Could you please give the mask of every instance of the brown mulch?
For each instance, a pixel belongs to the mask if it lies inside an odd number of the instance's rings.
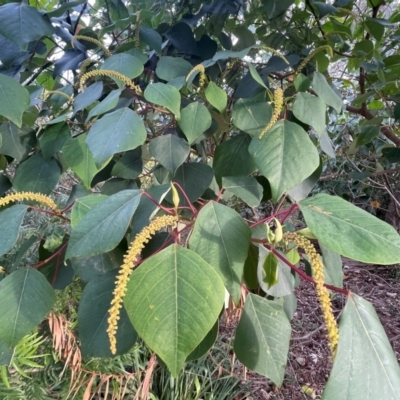
[[[329,360],[330,354],[324,330],[322,317],[313,285],[303,281],[296,291],[298,306],[292,322],[292,339],[289,351],[289,357],[284,384],[281,388],[276,388],[262,376],[245,370],[239,367],[237,373],[251,383],[252,395],[246,400],[292,400],[319,399],[328,378],[332,366]],[[345,288],[371,302],[375,308],[388,337],[397,358],[400,362],[400,266],[377,266],[362,264],[348,260],[343,260],[345,278],[344,283]],[[339,316],[344,306],[345,299],[343,295],[336,295],[333,300],[334,315]],[[237,322],[232,321],[223,327],[224,330],[233,332]]]

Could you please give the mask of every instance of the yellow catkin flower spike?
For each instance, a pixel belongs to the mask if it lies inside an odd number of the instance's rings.
[[[140,48],[141,41],[140,40],[140,11],[138,11],[136,15],[136,25],[134,35],[134,40],[135,48]]]
[[[297,69],[295,73],[295,75],[298,75],[305,67],[312,58],[318,53],[325,50],[332,58],[333,54],[333,51],[331,47],[332,46],[326,45],[322,46],[321,46],[315,49],[303,60]]]
[[[82,62],[80,66],[80,71],[78,79],[80,80],[80,79],[86,72],[86,70],[90,64],[95,63],[97,62],[89,58],[88,58]]]
[[[271,120],[270,121],[264,128],[261,132],[259,136],[260,141],[262,138],[271,127],[278,121],[283,104],[283,91],[281,88],[277,88],[274,92],[274,109]]]
[[[46,91],[46,97],[48,97],[53,94],[56,94],[66,98],[70,101],[73,101],[74,99],[72,97],[65,93],[61,91],[55,90],[51,90],[53,91]]]
[[[121,80],[123,82],[134,91],[138,94],[142,94],[142,93],[141,89],[132,82],[131,79],[120,73],[112,70],[93,70],[82,75],[79,81],[80,89],[82,92],[84,89],[84,84],[88,78],[100,76],[107,76],[112,78]]]
[[[205,86],[206,80],[205,68],[202,64],[198,64],[188,73],[185,79],[187,82],[191,76],[197,71],[200,75],[199,80],[199,87],[201,88]]]
[[[267,46],[262,46],[262,49],[275,55],[281,58],[285,63],[289,65],[290,64],[288,60],[277,50],[269,47]]]
[[[129,278],[144,246],[155,233],[164,227],[175,224],[179,220],[178,216],[166,215],[164,216],[158,217],[151,221],[149,225],[143,229],[140,233],[138,233],[130,245],[128,250],[124,257],[123,264],[116,279],[115,288],[113,293],[114,297],[113,297],[109,311],[108,326],[107,331],[110,342],[110,347],[112,354],[116,354],[116,336],[120,311],[123,304],[123,299],[125,295]]]
[[[179,194],[174,184],[171,181],[171,187],[172,199],[175,210],[175,213],[177,213],[180,202],[180,199]]]
[[[95,44],[103,50],[104,54],[108,57],[110,57],[112,54],[104,44],[98,40],[94,38],[88,36],[82,35],[76,35],[72,37],[71,42],[72,47],[74,48],[74,42],[79,39],[87,41]]]
[[[48,207],[55,212],[58,213],[59,211],[57,206],[51,198],[46,195],[38,193],[28,192],[20,192],[16,193],[10,194],[0,199],[0,207],[8,204],[11,202],[27,200],[32,200],[37,202],[44,206]]]
[[[328,335],[329,346],[333,357],[335,356],[339,338],[339,332],[337,324],[332,311],[329,292],[324,285],[325,281],[323,264],[320,257],[316,251],[312,243],[305,237],[293,232],[288,232],[284,234],[284,240],[294,242],[297,246],[302,247],[308,257],[312,267],[313,278],[314,278],[316,289]]]
[[[345,8],[339,7],[337,7],[337,10],[344,14],[346,14],[353,17],[357,22],[360,18],[360,17],[351,10]]]

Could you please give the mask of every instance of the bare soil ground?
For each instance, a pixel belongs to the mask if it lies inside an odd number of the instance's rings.
[[[298,302],[298,307],[292,322],[293,329],[285,380],[282,388],[276,388],[263,377],[254,373],[246,372],[242,366],[237,372],[246,381],[251,381],[252,395],[246,400],[292,400],[319,399],[328,378],[331,368],[330,355],[323,327],[323,321],[313,285],[303,281],[296,291]],[[400,361],[400,266],[377,266],[362,264],[347,260],[343,261],[345,277],[344,284],[345,288],[361,296],[371,302],[375,308],[392,346],[398,360]],[[336,295],[333,301],[334,315],[339,316],[344,306],[345,299],[343,295]],[[232,332],[237,321],[232,321],[221,328],[227,333]]]

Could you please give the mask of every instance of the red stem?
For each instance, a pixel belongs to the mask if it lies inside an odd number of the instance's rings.
[[[191,209],[191,210],[195,215],[196,211],[196,210],[189,199],[186,193],[183,189],[180,184],[176,182],[172,182],[172,184],[177,186],[180,190],[185,198],[186,201]]]
[[[167,213],[169,214],[174,215],[174,212],[170,209],[163,206],[155,199],[149,194],[147,192],[143,191],[142,194],[143,194],[147,197],[155,204],[161,209]]]
[[[53,254],[48,258],[44,260],[33,265],[31,266],[36,269],[37,269],[46,264],[53,259],[62,253],[68,245],[68,242],[66,242]]]
[[[282,222],[288,217],[293,210],[297,208],[297,204],[295,203],[288,209],[286,209],[271,215],[261,220],[254,223],[255,224],[250,225],[250,228],[252,228],[265,222],[268,222],[277,217],[277,216],[284,215]]]
[[[62,213],[57,213],[53,211],[50,211],[42,209],[38,207],[32,206],[30,206],[28,207],[36,211],[48,214],[54,216],[58,217],[67,221],[70,221],[70,219],[62,215],[60,214]]]

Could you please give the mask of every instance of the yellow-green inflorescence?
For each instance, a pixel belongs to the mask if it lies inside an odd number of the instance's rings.
[[[278,121],[283,104],[283,91],[281,88],[277,88],[274,92],[274,110],[270,121],[264,128],[259,135],[259,139],[261,140],[262,138],[271,127]]]
[[[74,48],[74,42],[79,39],[87,41],[95,44],[103,50],[104,54],[108,57],[110,57],[112,54],[104,44],[98,40],[94,38],[88,36],[80,35],[76,35],[72,37],[71,42],[72,47]]]
[[[206,82],[206,79],[205,68],[202,64],[198,64],[188,73],[185,80],[188,81],[191,76],[196,72],[199,72],[200,75],[199,80],[199,87],[202,88],[203,88]]]
[[[88,78],[100,76],[107,76],[116,79],[120,80],[125,83],[125,85],[131,88],[135,93],[140,94],[142,93],[141,89],[133,83],[131,79],[130,79],[126,76],[116,71],[110,70],[92,70],[94,71],[87,72],[83,74],[80,78],[79,85],[80,83],[80,90],[83,91],[84,89],[84,84]]]
[[[124,257],[124,261],[117,277],[113,294],[114,296],[109,310],[108,327],[107,331],[110,342],[110,347],[112,354],[116,354],[116,336],[120,311],[123,304],[123,299],[125,295],[129,278],[144,246],[155,233],[164,227],[175,224],[178,220],[178,216],[166,215],[153,219],[151,223],[140,232],[136,236],[130,245],[128,250]]]
[[[31,200],[35,201],[44,206],[45,206],[58,213],[59,211],[57,206],[51,198],[43,194],[30,192],[20,192],[16,193],[10,194],[0,199],[0,207],[8,204],[11,202],[27,200]]]
[[[316,251],[312,243],[305,237],[293,232],[288,232],[284,234],[284,240],[293,242],[304,250],[310,261],[312,268],[313,277],[315,282],[317,295],[320,303],[327,332],[330,349],[333,357],[335,356],[339,337],[339,332],[337,324],[332,311],[329,292],[324,285],[325,281],[323,264],[320,257]]]
[[[319,47],[318,47],[311,52],[300,64],[295,73],[295,75],[298,75],[306,66],[311,59],[318,53],[325,50],[332,58],[333,54],[333,51],[330,45],[324,45]]]
[[[52,90],[50,91],[46,91],[46,97],[50,96],[54,94],[60,95],[61,96],[69,100],[69,101],[73,101],[74,99],[72,97],[65,93],[61,91],[56,90]]]

